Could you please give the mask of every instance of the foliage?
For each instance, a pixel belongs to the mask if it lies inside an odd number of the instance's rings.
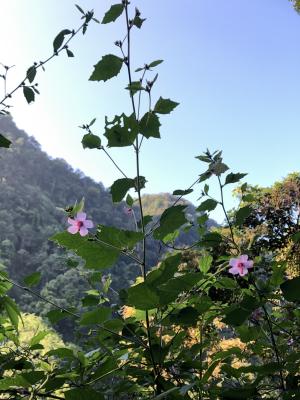
[[[299,177],[296,173],[270,189],[253,188],[244,183],[239,188],[240,206],[228,214],[224,201],[224,192],[228,185],[239,182],[247,175],[230,171],[221,151],[207,152],[195,157],[205,165],[204,170],[186,190],[176,189],[170,203],[163,202],[157,215],[146,213],[147,198],[141,196],[148,180],[140,174],[140,151],[144,139],[159,138],[160,115],[174,112],[178,102],[160,97],[153,103],[152,90],[158,75],[151,75],[152,69],[160,64],[160,59],[135,70],[139,75],[133,78],[131,55],[131,37],[134,29],[141,29],[145,20],[136,7],[134,11],[126,0],[112,6],[104,15],[102,24],[112,23],[124,13],[126,24],[124,39],[115,42],[119,55],[105,54],[96,65],[90,80],[105,81],[118,75],[122,68],[127,71],[128,83],[126,87],[133,113],[117,115],[111,120],[105,119],[105,139],[108,147],[131,147],[136,163],[136,175],[130,178],[115,162],[98,139],[84,136],[83,147],[105,152],[123,176],[112,184],[110,191],[114,203],[120,203],[125,196],[132,222],[125,227],[121,223],[125,213],[115,226],[103,214],[104,223],[98,218],[110,208],[97,209],[99,190],[95,187],[88,199],[89,179],[80,178],[81,191],[75,192],[87,201],[67,198],[71,185],[78,183],[73,174],[66,174],[73,179],[55,182],[50,188],[65,207],[60,215],[66,220],[84,208],[98,226],[83,237],[74,231],[52,232],[50,248],[55,243],[73,253],[63,274],[54,275],[40,293],[15,281],[20,277],[17,270],[11,269],[13,280],[3,271],[0,278],[1,312],[1,338],[4,350],[8,341],[13,343],[18,351],[9,348],[1,354],[0,391],[2,398],[55,399],[187,399],[215,400],[248,399],[276,399],[285,400],[299,398],[300,380],[300,359],[299,355],[300,321],[299,304],[300,276],[287,277],[288,256],[296,250],[291,246],[287,254],[280,252],[292,243],[299,244]],[[55,347],[45,353],[42,342],[49,333],[43,328],[36,332],[24,347],[20,345],[22,314],[8,293],[12,285],[52,307],[47,313],[48,320],[55,324],[67,316],[71,318],[81,348],[70,348],[57,343]],[[27,196],[20,197],[17,231],[5,229],[14,214],[3,213],[5,239],[3,261],[8,261],[21,241],[21,261],[30,263],[30,229],[23,226],[22,209],[31,209],[35,191],[29,184]],[[126,259],[130,268],[140,268],[139,275],[130,286],[117,292],[113,287],[110,277],[102,273],[115,263],[121,269]],[[41,195],[38,203],[43,211],[39,220],[34,213],[30,222],[36,230],[49,231],[42,217],[51,205],[49,198]],[[209,212],[220,206],[225,214],[225,226],[208,228]],[[202,186],[199,206],[195,210],[181,197],[191,192],[196,185]],[[43,269],[37,268],[25,280],[29,286],[44,280]],[[64,29],[54,40],[54,52],[58,52],[70,32]],[[194,242],[187,246],[176,244],[183,232],[193,232]],[[140,117],[141,95],[148,96],[149,105],[144,117]],[[211,197],[209,184],[215,181],[219,190],[218,198]],[[152,269],[149,261],[149,249],[156,250],[156,266]],[[4,183],[17,179],[9,169],[4,169]],[[31,181],[45,182],[46,177],[35,170]],[[94,16],[77,7],[85,20],[83,28]],[[93,121],[82,126],[88,136],[92,134]],[[79,305],[76,296],[80,284],[85,295]],[[17,158],[30,164],[24,151],[18,151]],[[29,82],[35,78],[31,69],[27,74]],[[110,199],[110,194],[102,189],[103,198]],[[168,249],[161,258],[160,245]],[[115,294],[114,301],[107,295],[111,289]],[[62,172],[60,161],[53,164]],[[113,210],[117,216],[122,203]],[[58,218],[53,211],[53,227]],[[18,231],[24,229],[26,236],[20,236]],[[50,179],[44,191],[48,193]],[[59,250],[53,260],[62,254]],[[51,257],[48,252],[45,262]]]

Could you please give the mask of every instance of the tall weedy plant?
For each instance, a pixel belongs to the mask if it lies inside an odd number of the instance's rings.
[[[44,334],[38,333],[25,349],[20,350],[17,337],[18,309],[5,293],[14,284],[48,302],[40,294],[9,279],[6,275],[2,275],[1,293],[7,305],[2,334],[3,340],[13,340],[17,350],[9,351],[10,359],[0,380],[0,392],[5,397],[39,399],[46,398],[74,400],[81,398],[99,399],[299,399],[299,311],[296,306],[299,302],[300,278],[286,279],[287,259],[278,259],[276,251],[271,252],[262,247],[257,255],[257,244],[261,238],[248,228],[247,221],[257,213],[258,201],[246,183],[239,186],[240,207],[228,213],[224,201],[224,191],[229,185],[239,183],[247,174],[229,172],[220,151],[208,151],[197,157],[207,167],[187,189],[174,191],[175,201],[158,219],[144,213],[142,192],[148,180],[141,173],[140,148],[146,144],[145,139],[160,139],[160,116],[172,112],[179,103],[165,98],[153,99],[152,90],[157,80],[156,69],[163,60],[149,61],[135,70],[131,60],[131,35],[133,30],[141,29],[145,21],[138,8],[134,8],[128,0],[124,0],[111,6],[104,16],[101,24],[111,23],[123,17],[125,27],[124,38],[115,42],[117,53],[105,55],[94,67],[90,81],[105,81],[118,75],[122,68],[127,69],[127,89],[132,110],[130,114],[123,113],[105,121],[105,140],[92,132],[95,119],[81,127],[86,131],[81,142],[84,148],[98,150],[108,156],[122,176],[111,185],[110,191],[114,204],[125,200],[137,228],[131,232],[114,226],[105,226],[88,219],[83,200],[66,209],[69,226],[66,230],[53,236],[51,240],[81,257],[90,273],[89,280],[91,287],[83,301],[82,310],[63,309],[52,302],[53,309],[47,316],[54,323],[63,318],[70,317],[76,319],[81,337],[81,349],[58,348],[43,355],[41,341]],[[120,256],[126,257],[139,266],[141,273],[133,286],[120,290],[118,304],[111,304],[109,300],[110,281],[103,279],[103,271],[113,265]],[[136,175],[130,177],[124,169],[114,161],[106,147],[130,147],[136,162]],[[149,272],[146,260],[150,237],[156,239],[168,250],[157,266]],[[192,192],[197,184],[202,186],[196,221],[191,221],[186,212],[187,205],[181,198]],[[177,247],[176,240],[182,230],[187,231],[194,226],[198,229],[199,239],[187,247]],[[209,212],[217,207],[223,208],[225,219],[224,226],[208,230]],[[220,194],[218,199],[211,197],[208,182],[216,179]],[[142,110],[142,95],[148,98],[148,109]],[[296,243],[300,240],[298,231],[289,238]]]

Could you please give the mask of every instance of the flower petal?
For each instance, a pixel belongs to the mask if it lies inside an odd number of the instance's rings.
[[[234,267],[230,268],[228,272],[234,275],[236,275],[240,273],[239,269],[233,266]]]
[[[76,234],[79,230],[78,226],[73,225],[71,226],[67,229],[68,232],[72,234]]]
[[[77,221],[82,221],[82,222],[86,220],[86,213],[82,212],[78,212],[76,218]]]
[[[69,218],[68,219],[68,223],[72,225],[77,224],[77,221],[73,220],[75,219]]]
[[[87,227],[86,229],[84,226],[82,226],[79,231],[80,235],[82,236],[86,236],[88,233]]]
[[[242,255],[239,257],[239,261],[245,264],[248,260],[248,255]]]
[[[90,220],[87,220],[83,221],[83,223],[84,227],[89,228],[93,228],[94,226],[93,222]]]
[[[239,260],[235,258],[231,258],[233,259],[230,259],[229,264],[229,266],[234,267],[234,268],[238,266],[237,265],[239,261]]]

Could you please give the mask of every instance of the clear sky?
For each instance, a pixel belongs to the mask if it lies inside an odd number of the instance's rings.
[[[153,93],[154,100],[160,96],[177,101],[181,105],[169,116],[162,117],[161,140],[151,139],[145,142],[142,148],[142,174],[148,179],[146,193],[164,192],[187,188],[203,170],[203,165],[194,158],[207,148],[223,150],[225,162],[236,172],[249,172],[247,182],[266,186],[294,171],[299,171],[300,132],[300,50],[300,16],[296,14],[288,0],[137,0],[133,2],[147,19],[140,31],[136,30],[133,35],[133,68],[156,59],[166,60],[157,69],[159,77]],[[105,83],[87,81],[95,63],[106,53],[119,53],[113,42],[124,37],[124,17],[118,23],[106,25],[91,24],[85,36],[75,38],[70,48],[75,54],[74,60],[62,55],[46,66],[46,73],[40,72],[37,77],[41,94],[34,104],[28,105],[20,94],[12,99],[14,107],[12,112],[17,125],[38,140],[49,155],[63,158],[73,166],[108,187],[121,175],[101,152],[81,149],[82,132],[77,126],[96,117],[95,133],[103,135],[104,115],[111,117],[124,111],[129,112],[128,92],[122,89],[128,84],[125,70],[116,78]],[[53,39],[61,29],[78,27],[80,23],[80,15],[71,0],[1,0],[0,30],[0,62],[10,65],[15,64],[8,78],[8,87],[13,88],[33,62],[45,59],[51,53]],[[135,176],[132,150],[118,149],[110,152],[129,175]],[[85,9],[94,9],[96,18],[101,19],[112,2],[105,0],[76,0]],[[200,193],[200,187],[188,198],[195,203]],[[229,192],[226,197],[228,208],[233,205]],[[221,211],[213,215],[222,221]]]

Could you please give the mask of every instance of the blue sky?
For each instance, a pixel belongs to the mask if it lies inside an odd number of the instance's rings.
[[[181,103],[171,115],[162,117],[161,140],[152,139],[144,143],[141,154],[142,164],[141,173],[148,179],[146,193],[166,192],[188,187],[203,170],[203,165],[194,158],[207,148],[223,150],[225,162],[236,172],[249,172],[247,182],[266,186],[294,171],[299,171],[300,125],[299,101],[300,85],[299,73],[300,61],[300,16],[296,14],[288,0],[213,0],[132,0],[147,20],[140,31],[136,30],[133,35],[133,68],[156,59],[166,60],[157,69],[159,76],[153,95],[154,102],[160,95]],[[124,17],[114,24],[104,25],[92,24],[86,35],[75,38],[70,48],[76,54],[73,60],[61,55],[46,67],[46,72],[37,75],[41,93],[36,102],[28,106],[20,94],[13,98],[13,116],[18,126],[36,138],[51,156],[64,158],[74,167],[108,186],[120,176],[108,159],[96,151],[83,150],[80,143],[82,134],[77,126],[96,117],[95,133],[103,135],[104,115],[110,116],[130,111],[129,95],[123,88],[128,84],[125,69],[118,77],[105,83],[89,82],[88,79],[96,62],[107,53],[119,53],[113,42],[124,37]],[[1,0],[0,47],[0,62],[15,65],[9,76],[8,86],[13,88],[33,61],[44,59],[51,53],[53,39],[62,28],[76,28],[80,22],[80,15],[71,0]],[[128,174],[135,176],[132,149],[112,149],[111,154]],[[78,0],[78,4],[87,9],[94,8],[96,17],[101,20],[105,11],[110,7],[111,1]],[[200,187],[188,198],[195,203],[200,193]],[[229,209],[234,204],[229,191],[225,197]],[[213,214],[220,222],[223,218],[220,210]]]

